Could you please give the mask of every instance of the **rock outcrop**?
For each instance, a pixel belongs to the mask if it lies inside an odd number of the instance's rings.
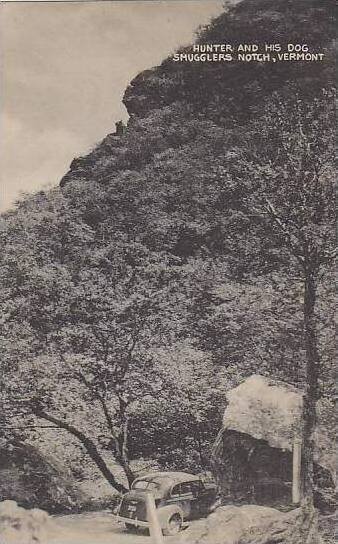
[[[80,502],[86,501],[84,495],[77,487],[71,475],[51,457],[43,456],[35,447],[19,442],[0,448],[0,501],[16,501],[22,506],[27,507],[38,506],[50,512],[67,510],[73,508]]]
[[[6,500],[0,504],[0,542],[7,544],[47,544],[47,532],[50,522],[48,514],[42,510],[38,509],[25,510],[24,508],[19,507],[15,501]]]
[[[323,81],[335,83],[334,56],[335,20],[328,1],[300,0],[288,3],[286,10],[284,0],[254,0],[242,0],[230,12],[226,11],[201,32],[196,43],[220,44],[226,41],[230,44],[247,43],[272,44],[287,40],[291,43],[306,43],[315,51],[325,51],[323,62],[267,62],[174,62],[171,55],[158,66],[143,71],[132,80],[126,89],[123,100],[130,117],[126,133],[118,135],[112,131],[88,156],[77,159],[71,164],[69,172],[61,179],[61,187],[73,181],[89,180],[107,183],[107,173],[138,168],[151,161],[157,150],[151,153],[143,147],[140,153],[144,163],[137,162],[131,150],[139,145],[139,141],[147,130],[147,125],[161,126],[165,121],[159,113],[179,107],[183,112],[181,121],[185,124],[191,114],[195,120],[202,117],[227,127],[231,118],[240,122],[250,117],[274,91],[283,92],[283,87],[293,83],[301,94],[315,93],[322,87]],[[147,139],[152,148],[151,134],[147,134]],[[170,141],[164,147],[171,148]],[[185,49],[191,52],[191,46]],[[150,119],[153,115],[159,119]]]
[[[241,507],[231,506],[224,506],[218,509],[206,519],[198,522],[187,531],[185,536],[183,532],[180,542],[190,544],[321,544],[328,541],[322,539],[318,532],[318,521],[315,514],[304,517],[302,509],[298,509],[283,513],[275,509],[252,505],[246,505]]]
[[[301,426],[302,391],[287,384],[258,375],[253,375],[227,394],[228,403],[223,420],[223,429],[217,439],[213,452],[214,462],[225,497],[230,496],[232,500],[236,500],[274,506],[291,503],[292,461],[293,440],[301,440],[302,433]],[[318,401],[318,423],[315,436],[315,464],[314,469],[315,505],[323,511],[333,511],[335,506],[334,502],[335,446],[330,437],[326,421],[325,404]]]

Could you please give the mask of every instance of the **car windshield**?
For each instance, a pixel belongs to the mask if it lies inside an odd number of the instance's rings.
[[[152,491],[159,488],[159,484],[156,483],[156,482],[144,480],[140,480],[135,482],[132,484],[132,489]]]

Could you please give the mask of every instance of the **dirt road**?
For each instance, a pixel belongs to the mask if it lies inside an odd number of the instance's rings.
[[[72,515],[55,517],[49,532],[48,544],[153,544],[147,533],[131,534],[127,533],[122,524],[117,524],[109,513],[95,513]],[[180,536],[165,538],[165,544],[177,544],[181,542],[187,543],[187,537],[190,531],[190,527],[182,532]]]

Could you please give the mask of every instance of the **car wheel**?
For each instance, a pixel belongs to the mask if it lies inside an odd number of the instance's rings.
[[[166,526],[163,530],[163,534],[167,536],[172,536],[178,534],[182,528],[183,521],[181,515],[178,513],[174,513],[168,520]]]
[[[128,532],[132,533],[136,533],[137,531],[137,526],[134,525],[129,523],[125,523],[125,527]]]

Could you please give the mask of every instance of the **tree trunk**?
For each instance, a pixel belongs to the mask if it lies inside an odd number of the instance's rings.
[[[135,475],[132,470],[130,466],[128,447],[128,439],[129,423],[129,419],[126,411],[127,405],[120,397],[119,402],[120,406],[121,430],[120,434],[118,438],[119,452],[119,461],[125,473],[130,487],[135,479]]]
[[[83,433],[73,426],[64,421],[57,418],[45,412],[41,408],[33,407],[32,411],[36,416],[46,420],[65,430],[77,438],[85,448],[88,454],[102,473],[102,474],[114,489],[120,493],[124,493],[128,491],[124,486],[117,481],[105,462],[98,450],[94,442],[83,434]]]
[[[129,460],[127,459],[122,458],[119,460],[121,467],[122,467],[124,471],[128,481],[129,487],[131,487],[131,485],[135,479],[135,475],[130,467]]]
[[[313,273],[306,271],[304,285],[304,307],[303,311],[304,333],[304,339],[306,358],[306,390],[303,402],[303,445],[302,468],[301,472],[302,480],[302,490],[304,499],[309,503],[313,504],[313,493],[314,433],[316,425],[316,404],[319,397],[319,387],[318,383],[319,373],[319,361],[320,361],[317,344],[315,317],[316,289],[316,281]]]
[[[128,433],[128,417],[126,413],[126,405],[121,398],[119,398],[120,410],[120,415],[122,430],[119,437],[116,434],[114,428],[112,419],[105,400],[102,396],[98,396],[111,434],[112,443],[114,447],[114,452],[116,460],[121,466],[125,473],[130,488],[135,478],[135,474],[131,471],[129,459],[127,443]]]

